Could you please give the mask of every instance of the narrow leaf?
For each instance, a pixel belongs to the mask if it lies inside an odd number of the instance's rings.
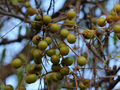
[[[113,36],[114,42],[115,46],[117,43],[117,36],[114,32],[114,38]]]

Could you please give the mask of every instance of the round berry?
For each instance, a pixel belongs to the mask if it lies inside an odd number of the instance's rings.
[[[58,64],[60,60],[59,56],[54,54],[54,55],[51,56],[51,62],[55,65],[57,65]]]
[[[33,16],[36,12],[34,8],[30,7],[27,9],[27,14],[31,16]]]
[[[69,52],[69,48],[66,46],[64,46],[60,48],[60,54],[63,55],[67,55]]]
[[[69,27],[71,27],[69,28],[73,27],[74,23],[75,25],[75,22],[72,18],[72,20],[66,19],[65,22],[67,24],[71,24],[66,26]]]
[[[51,75],[51,77],[54,82],[58,82],[59,81],[56,77],[56,73],[54,71]]]
[[[70,44],[74,44],[76,42],[76,38],[74,34],[70,34],[67,36],[67,40]]]
[[[61,74],[64,75],[68,75],[69,73],[69,67],[65,66],[63,66],[60,71]]]
[[[69,66],[73,64],[73,58],[71,57],[66,57],[64,60],[64,64],[67,66]]]
[[[42,53],[39,49],[35,49],[33,52],[33,56],[35,59],[39,59],[42,58],[41,53]]]
[[[12,66],[16,69],[20,68],[22,64],[22,63],[21,59],[16,58],[16,60],[15,58],[12,62]]]
[[[38,44],[38,48],[42,50],[45,50],[46,49],[48,45],[47,42],[42,40],[42,42],[41,40]]]
[[[35,16],[35,21],[39,21],[43,18],[39,15],[37,16]]]
[[[61,80],[65,77],[59,72],[56,73],[56,78],[59,80]]]
[[[115,6],[114,4],[113,10],[118,13],[120,13],[120,4],[116,4]]]
[[[99,18],[97,22],[97,24],[101,27],[105,26],[106,24],[105,19],[103,18]]]
[[[43,18],[43,23],[47,24],[51,22],[51,17],[48,15],[44,15]]]
[[[84,66],[87,62],[85,57],[81,56],[79,58],[78,56],[77,62],[79,66]]]
[[[42,57],[38,59],[34,58],[34,63],[38,64],[42,63]]]
[[[31,6],[29,2],[26,1],[24,4],[25,7],[28,8]]]
[[[28,68],[27,70],[29,74],[35,74],[36,72],[34,68],[35,66],[35,64],[31,64]]]
[[[50,37],[46,37],[45,40],[49,46],[52,42],[52,39]]]
[[[33,36],[32,40],[33,44],[37,45],[38,44],[40,40],[40,36],[38,35],[34,35],[36,36]]]
[[[13,90],[13,86],[11,85],[5,85],[4,90]]]
[[[59,25],[57,24],[52,24],[50,27],[51,32],[55,33],[59,31]]]
[[[56,50],[55,52],[55,49],[48,49],[46,52],[46,54],[50,57],[55,54]]]
[[[61,66],[59,65],[52,65],[52,71],[55,72],[59,72],[61,68]]]
[[[120,33],[120,25],[114,25],[113,30],[115,33]]]
[[[78,87],[82,90],[84,90],[88,87],[82,83],[79,83]]]
[[[67,18],[71,20],[72,19],[75,17],[75,12],[73,10],[69,10],[67,13]]]
[[[36,74],[29,74],[26,78],[26,83],[30,84],[35,82],[37,79],[37,78]]]
[[[69,33],[70,32],[66,29],[62,29],[60,32],[61,36],[65,38],[67,38],[67,37]]]

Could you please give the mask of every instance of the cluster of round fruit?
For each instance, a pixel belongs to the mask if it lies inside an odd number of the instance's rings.
[[[42,60],[43,58],[43,57],[47,60],[48,60],[47,57],[49,57],[52,64],[51,69],[52,69],[52,73],[50,74],[45,74],[44,78],[47,85],[51,85],[50,84],[52,81],[57,82],[60,80],[62,80],[66,75],[70,74],[69,67],[70,66],[72,65],[74,60],[73,59],[72,57],[68,57],[65,55],[68,55],[70,51],[69,48],[69,46],[64,42],[59,42],[61,43],[56,42],[56,43],[52,41],[55,41],[54,38],[53,38],[49,36],[40,37],[39,35],[34,35],[32,39],[32,43],[36,46],[33,48],[32,48],[30,52],[31,54],[34,58],[34,64],[30,65],[27,70],[26,73],[27,75],[25,81],[26,79],[26,83],[30,84],[35,82],[37,79],[37,75],[40,75],[42,71],[42,64],[44,64]],[[48,27],[50,28],[45,31],[47,34],[48,32],[51,33],[55,34],[56,33],[59,31],[59,25],[56,23],[50,23],[51,21],[51,17],[49,15],[45,15],[41,16],[42,15],[38,15],[35,17],[35,21],[31,22],[31,26],[36,30],[41,30],[42,25],[43,26]],[[70,44],[74,44],[76,41],[76,36],[73,34],[69,34],[69,31],[66,29],[62,29],[60,32],[61,39],[62,38],[67,39],[67,40]],[[71,22],[75,21],[73,19],[75,16],[75,12],[71,10],[67,12],[67,20],[66,18],[65,22],[68,27],[71,27],[75,24],[71,23]],[[22,62],[21,60],[17,58],[12,61],[12,66],[17,69],[22,66]],[[85,57],[81,56],[77,58],[77,62],[79,66],[84,66],[87,62]],[[33,15],[36,13],[35,9],[34,9],[30,7],[27,10],[27,14],[32,16]],[[51,43],[55,44],[55,47],[52,48],[48,47],[52,44]],[[87,31],[87,34],[89,34],[89,30],[85,30]],[[79,86],[81,86],[80,84]],[[86,35],[86,32],[85,33]]]

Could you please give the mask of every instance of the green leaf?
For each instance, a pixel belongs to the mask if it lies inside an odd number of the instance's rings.
[[[114,42],[115,46],[117,43],[117,36],[114,32],[114,38],[113,36]]]
[[[2,66],[3,63],[3,59],[4,61],[6,49],[4,49],[2,53],[1,64]]]
[[[114,57],[119,57],[120,59],[120,56],[118,55],[114,55]]]
[[[0,88],[3,89],[4,89],[5,86],[4,85],[0,85]]]
[[[19,28],[19,36],[22,28],[22,27],[21,25]]]
[[[109,54],[107,60],[111,57],[111,54]]]
[[[27,57],[24,55],[26,54],[20,53],[18,56],[22,61],[24,63]]]
[[[62,86],[58,86],[56,90],[61,90]]]
[[[105,66],[108,60],[105,60],[103,63],[104,67]]]

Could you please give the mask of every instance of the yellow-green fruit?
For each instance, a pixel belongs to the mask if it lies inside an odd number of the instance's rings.
[[[66,29],[62,29],[60,32],[61,36],[65,38],[67,38],[67,37],[69,33],[70,32]]]
[[[40,15],[39,16],[35,16],[35,21],[40,21],[42,18]]]
[[[33,53],[36,48],[32,48],[30,52],[33,57]]]
[[[79,66],[84,66],[87,62],[85,57],[81,56],[79,58],[78,56],[77,62]]]
[[[42,42],[41,40],[38,44],[38,48],[42,50],[45,50],[46,49],[48,45],[47,42],[42,40]]]
[[[59,80],[61,80],[65,77],[59,72],[56,73],[56,78]]]
[[[113,15],[112,14],[112,18],[114,22],[117,22],[120,18],[120,16],[117,14]]]
[[[35,64],[33,64],[29,66],[27,70],[28,73],[31,74],[35,74],[36,72],[34,68],[35,66]]]
[[[112,20],[112,15],[107,15],[106,17],[106,21],[109,23],[110,23],[114,20]]]
[[[84,38],[89,39],[91,39],[93,36],[92,32],[89,30],[84,30],[82,33],[84,37]]]
[[[41,59],[42,58],[41,53],[42,53],[39,49],[35,49],[33,52],[33,57],[36,59]]]
[[[97,22],[97,24],[101,27],[105,26],[106,24],[105,19],[103,18],[99,18]]]
[[[62,42],[61,41],[58,45],[58,47],[59,49],[64,46],[67,46]]]
[[[88,87],[82,83],[79,83],[78,87],[82,90],[84,90]]]
[[[86,84],[89,84],[90,80],[89,79],[85,79],[82,81]]]
[[[69,73],[69,67],[65,66],[63,66],[60,71],[61,74],[64,75],[68,75]]]
[[[67,40],[70,44],[74,44],[76,42],[76,38],[74,34],[70,34],[67,36]]]
[[[73,27],[74,23],[75,25],[75,22],[72,18],[72,20],[66,19],[65,22],[65,24],[71,24],[66,26],[69,27],[71,27],[69,28]]]
[[[27,14],[31,16],[33,16],[36,12],[36,10],[34,8],[30,7],[27,9]]]
[[[115,33],[120,33],[120,25],[114,25],[113,30]]]
[[[97,26],[96,25],[92,25],[92,29],[96,30],[97,28]]]
[[[61,68],[62,67],[58,64],[59,65],[52,65],[52,67],[51,67],[53,72],[59,72]]]
[[[29,8],[31,6],[29,2],[26,1],[24,4],[26,8]]]
[[[15,58],[12,62],[12,66],[16,69],[20,68],[22,64],[22,63],[21,59],[16,58],[16,60]]]
[[[13,86],[11,85],[6,85],[4,88],[4,90],[13,90]]]
[[[96,34],[96,31],[92,29],[91,31],[90,29],[91,35],[92,33],[92,38],[94,38]]]
[[[43,23],[47,24],[51,22],[51,17],[48,15],[44,15],[43,18]]]
[[[67,55],[69,52],[69,48],[66,46],[64,46],[60,48],[60,54],[63,55]]]
[[[33,44],[37,45],[38,44],[40,40],[40,36],[38,35],[34,35],[36,36],[33,36],[32,40]]]
[[[52,41],[51,37],[46,37],[45,40],[49,46],[52,42]]]
[[[111,10],[111,14],[113,15],[118,14],[113,10]]]
[[[26,78],[26,83],[30,84],[35,82],[37,79],[37,78],[36,74],[29,74]]]
[[[115,6],[114,4],[113,10],[118,13],[120,13],[120,4],[116,4]]]
[[[75,12],[73,10],[69,10],[67,13],[67,18],[70,20],[74,18],[75,16]]]
[[[56,77],[56,73],[54,71],[51,75],[51,77],[54,82],[58,82],[59,81]]]
[[[59,31],[59,25],[57,24],[51,24],[50,28],[51,32],[55,33]]]
[[[55,54],[56,50],[55,52],[55,49],[48,49],[46,52],[47,56],[51,57],[51,56]]]
[[[48,81],[52,80],[51,79],[51,76],[49,75],[45,75],[44,79]]]

